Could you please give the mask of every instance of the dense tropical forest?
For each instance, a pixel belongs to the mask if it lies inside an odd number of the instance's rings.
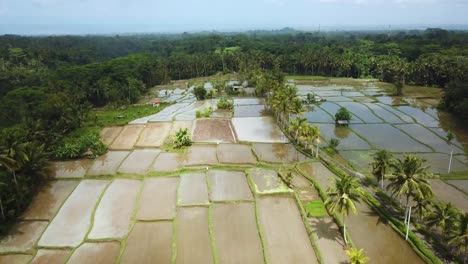
[[[37,187],[46,174],[47,160],[74,158],[92,148],[94,156],[104,152],[105,148],[95,130],[88,130],[77,137],[76,132],[92,121],[90,110],[97,107],[117,107],[134,103],[153,86],[174,80],[213,75],[219,72],[237,72],[252,85],[258,88],[258,95],[264,94],[267,85],[258,78],[262,73],[272,71],[272,77],[281,72],[296,75],[315,75],[360,78],[376,78],[400,86],[407,84],[440,87],[446,90],[440,106],[461,118],[468,118],[468,32],[433,29],[422,31],[392,32],[300,32],[289,29],[275,32],[256,31],[239,34],[211,33],[168,35],[96,36],[55,36],[33,37],[10,35],[0,35],[0,219],[4,221],[15,217],[28,205]]]

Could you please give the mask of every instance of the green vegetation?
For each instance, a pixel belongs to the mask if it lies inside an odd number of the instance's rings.
[[[351,264],[364,264],[368,262],[369,260],[369,258],[364,255],[364,250],[362,249],[350,248],[352,249],[346,250],[346,252],[350,259]]]
[[[192,141],[191,141],[189,132],[187,128],[183,129],[182,128],[177,131],[175,136],[173,137],[173,141],[174,147],[179,149],[185,147],[191,146],[192,145]]]
[[[336,149],[341,142],[339,139],[335,138],[331,138],[329,142],[329,147],[334,150],[336,151]]]
[[[202,86],[198,86],[194,88],[193,93],[197,99],[198,100],[204,100],[206,98],[207,94],[207,90]]]
[[[54,158],[63,160],[65,159],[88,158],[94,158],[99,156],[103,154],[107,151],[107,146],[101,141],[100,136],[98,131],[90,129],[78,129],[71,134],[64,138],[57,146],[53,151]]]
[[[341,107],[337,112],[335,115],[335,120],[338,124],[338,121],[347,121],[349,122],[351,120],[352,116],[348,109],[344,107]]]
[[[334,186],[330,187],[327,192],[328,199],[323,203],[328,207],[331,212],[336,212],[342,214],[343,226],[343,236],[346,244],[347,242],[348,244],[347,237],[345,217],[349,214],[350,211],[357,215],[357,210],[354,202],[359,202],[364,192],[360,186],[356,178],[352,177],[348,175],[342,177],[337,179],[333,178],[334,182]]]
[[[220,109],[228,110],[232,110],[233,108],[233,103],[232,101],[228,101],[226,98],[222,98],[218,101],[217,106]]]
[[[206,108],[202,111],[196,111],[196,118],[206,118],[210,117],[213,112],[213,108],[211,107],[207,107],[209,108]]]
[[[309,204],[304,205],[305,210],[307,213],[309,217],[323,217],[328,216],[328,213],[322,201],[323,200],[314,200],[308,203]]]
[[[381,187],[383,190],[384,186],[384,179],[386,175],[386,174],[389,170],[392,162],[393,162],[393,154],[386,150],[380,150],[373,154],[373,162],[371,163],[372,169],[372,173],[376,178],[381,180]]]
[[[163,109],[169,105],[168,103],[161,103],[158,107],[154,107],[151,105],[128,105],[117,107],[111,107],[111,106],[93,109],[90,113],[83,126],[95,127],[122,126],[140,117],[147,116],[158,113]]]

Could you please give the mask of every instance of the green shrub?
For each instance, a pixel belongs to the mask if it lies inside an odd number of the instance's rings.
[[[329,142],[329,147],[334,150],[336,150],[337,146],[341,143],[339,139],[333,138],[331,138]]]
[[[207,93],[206,89],[202,86],[198,86],[194,88],[193,92],[195,96],[197,99],[198,100],[204,100],[206,97]]]
[[[184,129],[180,128],[176,133],[176,134],[173,138],[174,148],[180,148],[193,145],[192,144],[192,143],[189,132],[187,128]]]
[[[341,107],[337,112],[335,115],[335,121],[338,122],[338,120],[344,120],[348,121],[351,120],[352,116],[350,112],[344,107]]]
[[[209,107],[207,108],[202,111],[196,111],[196,118],[205,118],[210,117],[213,112],[213,108],[211,107]]]
[[[232,101],[228,101],[226,98],[222,98],[218,101],[217,106],[220,109],[231,110],[233,107],[233,103]]]
[[[53,150],[53,154],[56,159],[66,160],[67,159],[74,159],[82,157],[94,158],[103,154],[107,151],[107,146],[102,142],[98,132],[94,131],[90,131],[83,134],[78,137],[74,137],[70,136],[63,139],[61,144],[60,144]]]

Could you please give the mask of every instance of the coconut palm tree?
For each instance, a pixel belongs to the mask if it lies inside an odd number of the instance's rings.
[[[369,260],[369,258],[364,255],[363,249],[357,250],[359,249],[352,248],[348,250],[345,251],[350,259],[351,264],[364,264],[368,262]]]
[[[414,211],[416,214],[418,218],[418,222],[419,221],[432,209],[434,203],[432,199],[434,197],[417,197],[419,196],[413,198],[415,203],[414,207]]]
[[[441,228],[443,230],[445,230],[452,225],[452,221],[456,218],[456,208],[450,203],[444,203],[438,202],[440,203],[434,203],[433,208],[430,212],[429,211],[425,217],[426,223],[426,224],[429,228],[437,226]]]
[[[299,137],[304,133],[304,129],[307,125],[308,123],[306,119],[304,118],[295,118],[290,122],[289,131],[289,132],[293,134],[295,139],[296,139],[296,142],[299,143]]]
[[[468,249],[468,213],[459,213],[457,217],[455,217],[453,223],[451,224],[451,228],[448,229],[446,233],[447,235],[447,241],[449,245],[455,250],[455,252],[463,256],[463,263],[467,263]]]
[[[387,185],[387,189],[391,190],[393,196],[403,197],[406,198],[406,202],[405,207],[407,212],[410,198],[416,198],[425,199],[432,197],[433,193],[427,178],[431,177],[431,174],[427,173],[428,166],[423,166],[426,160],[411,154],[410,154],[401,159],[397,159],[395,163],[391,164],[391,168],[393,169],[393,173],[386,178],[391,182]],[[407,217],[407,213],[405,213],[405,224]]]
[[[346,226],[345,217],[348,216],[350,211],[356,214],[358,213],[354,202],[359,202],[359,201],[363,194],[363,191],[356,179],[348,175],[339,178],[333,178],[334,186],[330,186],[327,191],[328,197],[324,204],[328,207],[330,211],[340,213],[343,219],[343,234],[345,243],[348,243],[346,235]]]
[[[373,162],[371,163],[372,167],[372,171],[373,175],[379,179],[381,179],[381,188],[384,189],[384,178],[389,169],[393,159],[393,154],[390,152],[386,150],[379,150],[372,155],[373,157]]]

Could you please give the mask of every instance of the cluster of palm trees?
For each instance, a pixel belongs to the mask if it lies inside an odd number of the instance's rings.
[[[434,231],[442,233],[445,242],[454,253],[466,259],[468,246],[468,213],[462,213],[449,203],[433,202],[434,196],[428,179],[434,176],[427,172],[428,166],[424,165],[426,161],[422,158],[411,154],[407,155],[400,159],[394,158],[393,154],[385,150],[380,150],[373,154],[372,170],[373,174],[381,181],[381,186],[382,190],[389,190],[394,198],[405,198],[405,215],[404,220],[408,230],[411,216],[411,209],[413,208],[417,215],[417,219],[420,223],[425,224],[430,228],[435,227]],[[384,180],[389,181],[388,185],[384,188]],[[412,201],[412,207],[409,205]]]
[[[306,149],[310,148],[312,153],[314,153],[314,143],[316,143],[320,135],[320,131],[318,127],[311,125],[306,119],[301,117],[305,112],[306,110],[303,104],[303,99],[297,95],[297,88],[292,85],[286,85],[278,83],[273,85],[268,97],[268,104],[274,115],[276,116],[278,124],[284,128],[294,137],[296,144],[303,145]],[[290,115],[294,115],[294,119],[290,120]],[[318,154],[318,144],[316,153]]]
[[[11,144],[0,144],[0,223],[6,222],[13,219],[27,207],[39,185],[46,175],[48,162],[48,156],[45,150],[45,145],[37,142],[28,142],[22,143],[8,142]],[[0,233],[4,232],[3,228],[6,225],[0,225]]]

